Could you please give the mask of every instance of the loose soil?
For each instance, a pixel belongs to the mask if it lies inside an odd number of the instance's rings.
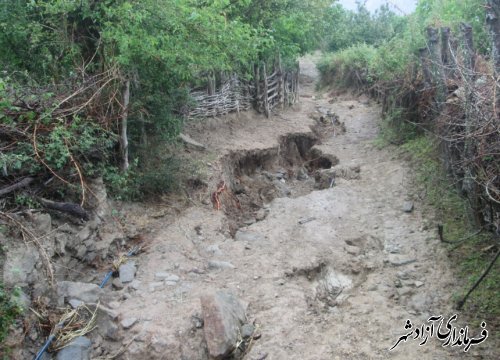
[[[380,106],[365,97],[317,93],[314,86],[318,76],[312,57],[301,60],[301,102],[268,118],[251,112],[221,119],[211,119],[189,124],[186,130],[191,137],[207,146],[208,151],[187,150],[187,156],[199,162],[208,179],[193,192],[188,206],[178,205],[177,211],[168,199],[153,206],[123,205],[124,221],[142,229],[149,248],[135,259],[138,266],[136,289],[123,289],[118,310],[122,317],[140,319],[123,342],[125,359],[205,359],[207,355],[200,323],[200,296],[216,289],[227,289],[248,304],[247,316],[255,322],[261,337],[251,343],[244,359],[441,359],[466,357],[497,358],[487,340],[464,355],[463,348],[443,348],[434,336],[422,347],[416,339],[401,344],[392,352],[387,351],[405,332],[404,325],[409,318],[416,327],[433,315],[442,315],[447,319],[454,313],[451,296],[458,289],[445,250],[439,241],[432,216],[414,195],[413,170],[391,148],[379,149],[375,145],[380,117]],[[155,281],[155,273],[162,271],[177,275],[181,280],[165,286]],[[415,203],[413,212],[403,212],[403,205],[407,200]],[[457,325],[465,325],[466,314],[459,314]],[[471,336],[478,336],[480,329],[471,327]]]

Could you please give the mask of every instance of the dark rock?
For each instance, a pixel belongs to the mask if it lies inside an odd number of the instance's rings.
[[[222,291],[218,291],[214,294],[201,296],[201,304],[204,323],[204,328],[205,338],[210,355],[215,359],[222,359],[229,355],[234,350],[240,335],[240,328],[246,321],[245,309],[241,302],[233,295]]]
[[[413,211],[414,207],[414,203],[410,201],[406,201],[405,203],[404,201],[403,208],[402,206],[403,211],[407,213],[411,213]]]
[[[56,359],[59,360],[90,360],[90,353],[92,346],[91,340],[85,337],[81,336],[76,338],[72,341],[65,347],[58,352]]]
[[[136,270],[135,262],[133,261],[127,261],[126,263],[121,265],[119,268],[119,278],[122,283],[126,283],[131,282],[133,281],[135,276]]]

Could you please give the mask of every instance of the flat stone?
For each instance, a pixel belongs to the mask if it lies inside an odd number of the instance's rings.
[[[222,291],[218,291],[213,294],[201,296],[201,304],[204,327],[205,338],[210,356],[215,359],[223,359],[234,351],[236,345],[237,345],[240,334],[240,328],[246,321],[245,309],[241,302],[236,297],[230,293]]]
[[[413,211],[414,207],[414,203],[410,201],[405,201],[403,205],[402,210],[407,213],[411,213]]]
[[[424,284],[424,282],[419,281],[415,281],[414,284],[416,288],[422,287]]]
[[[95,284],[85,283],[79,282],[63,281],[59,281],[57,288],[57,292],[59,297],[63,298],[63,302],[67,298],[80,300],[86,303],[97,303],[100,297],[103,293],[103,289],[99,288],[99,286]]]
[[[179,283],[176,281],[166,281],[164,282],[166,286],[175,286]]]
[[[35,266],[39,259],[39,251],[30,245],[29,246],[13,250],[7,252],[3,268],[3,281],[6,286],[13,287],[28,283],[32,274],[35,270]]]
[[[219,270],[228,269],[234,269],[236,268],[232,263],[224,261],[209,261],[208,264],[208,268],[213,270],[214,269],[221,269]]]
[[[254,242],[259,241],[265,241],[265,237],[262,234],[255,232],[243,230],[238,230],[235,235],[235,240],[238,241]]]
[[[391,265],[396,266],[402,266],[410,264],[417,261],[416,260],[415,258],[409,258],[401,255],[393,254],[389,254],[388,259],[388,261]]]
[[[71,341],[69,344],[58,352],[56,358],[58,360],[90,360],[90,353],[92,346],[91,341],[86,337],[80,336]]]
[[[119,268],[119,278],[122,283],[128,283],[133,281],[135,276],[136,270],[135,262],[133,261],[127,261],[126,263],[121,265]]]
[[[128,329],[132,327],[138,320],[138,319],[134,317],[129,317],[131,318],[127,318],[123,319],[120,323],[121,325],[124,329]]]

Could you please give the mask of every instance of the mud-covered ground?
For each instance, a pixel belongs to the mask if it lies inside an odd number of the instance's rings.
[[[135,325],[126,331],[126,336],[116,349],[123,345],[126,359],[206,359],[206,348],[200,323],[200,296],[217,289],[226,289],[248,304],[247,314],[261,336],[251,343],[244,359],[442,359],[467,357],[493,359],[499,354],[487,341],[464,352],[462,347],[447,348],[434,336],[421,346],[422,339],[410,339],[389,353],[388,349],[405,333],[405,322],[409,318],[414,326],[423,325],[431,315],[443,315],[446,320],[454,314],[451,297],[457,288],[445,251],[440,243],[432,217],[415,196],[411,169],[391,148],[379,150],[375,145],[381,108],[367,98],[315,93],[314,82],[318,76],[311,57],[301,61],[302,71],[301,103],[267,119],[251,112],[223,119],[213,119],[188,125],[187,131],[191,137],[207,146],[207,151],[190,150],[190,156],[200,162],[209,176],[209,182],[192,199],[188,208],[173,212],[171,203],[147,208],[126,205],[122,210],[127,220],[150,232],[145,237],[149,245],[147,251],[135,259],[138,269],[135,282],[123,289],[115,307],[121,318],[137,318]],[[171,281],[158,281],[158,272],[174,275]],[[466,314],[459,314],[454,326],[465,326]],[[470,337],[479,337],[480,328],[470,327]],[[222,190],[216,198],[210,196],[218,188]]]

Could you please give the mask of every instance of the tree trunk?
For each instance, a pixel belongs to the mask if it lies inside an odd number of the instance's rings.
[[[419,48],[419,54],[424,80],[424,86],[427,88],[431,87],[432,85],[431,73],[429,67],[429,51],[427,47],[423,48]]]
[[[127,134],[128,118],[128,110],[130,98],[130,80],[127,79],[125,85],[123,96],[123,106],[124,108],[120,125],[120,140],[121,170],[125,172],[129,169],[128,150],[128,138]]]
[[[269,118],[270,114],[268,96],[268,82],[266,69],[266,65],[267,64],[263,63],[263,69],[264,87],[263,92],[264,98],[263,100],[265,116]]]

